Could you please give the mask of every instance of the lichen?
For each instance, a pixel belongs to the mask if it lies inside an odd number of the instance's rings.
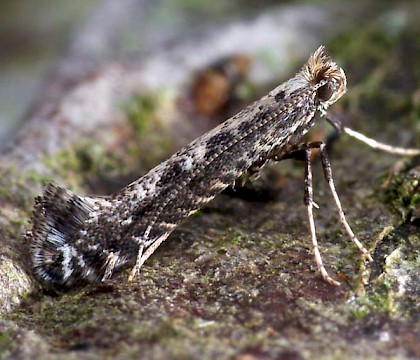
[[[8,166],[5,166],[0,169],[0,197],[9,203],[13,203],[18,208],[24,210],[28,210],[28,209],[32,203],[34,190],[38,189],[41,185],[50,179],[49,176],[40,174],[37,170],[31,170],[24,172],[17,171],[12,165]]]
[[[137,137],[141,137],[149,133],[151,124],[155,121],[160,121],[156,116],[157,109],[159,108],[159,97],[149,94],[145,94],[143,95],[137,95],[133,96],[130,100],[125,103],[124,109],[127,115],[127,119]]]
[[[124,177],[126,170],[124,160],[119,154],[110,150],[106,150],[102,145],[92,142],[87,141],[71,148],[63,150],[52,156],[44,159],[46,166],[55,174],[66,181],[66,185],[76,191],[80,191],[84,188],[88,187],[95,188],[94,184],[101,182],[105,184],[111,183],[120,177]]]
[[[17,267],[11,259],[3,255],[0,255],[0,286],[1,290],[0,297],[0,314],[9,312],[20,304],[27,296],[30,289],[30,283],[27,275],[23,272],[21,268]]]
[[[142,164],[144,169],[149,169],[156,165],[170,155],[175,149],[173,140],[171,134],[171,119],[176,112],[174,106],[175,98],[169,93],[157,93],[153,94],[140,94],[134,95],[122,105],[122,109],[126,113],[127,121],[131,129],[132,136],[126,145],[127,153],[130,157],[138,159]]]
[[[117,139],[106,147],[94,141],[85,140],[42,159],[48,170],[76,192],[85,192],[87,190],[102,194],[106,194],[117,190],[132,180],[138,177],[170,155],[173,150],[173,143],[167,135],[169,124],[162,120],[160,114],[165,112],[165,104],[170,104],[172,100],[159,95],[135,95],[120,106],[126,115],[126,123],[116,130],[121,139]]]
[[[384,202],[389,205],[389,206],[393,212],[399,215],[401,223],[408,222],[414,223],[420,221],[420,157],[419,159],[407,164],[403,170],[396,174],[392,174],[387,176],[382,183],[383,193],[382,197]],[[414,165],[416,162],[417,166]]]
[[[13,344],[13,340],[6,331],[2,330],[0,332],[0,358],[6,358],[10,353],[9,349],[11,348]]]

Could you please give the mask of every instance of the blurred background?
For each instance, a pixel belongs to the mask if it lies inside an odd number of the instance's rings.
[[[320,44],[326,44],[348,73],[350,89],[354,88],[352,106],[353,110],[359,107],[367,95],[374,99],[378,88],[383,88],[399,111],[403,110],[418,118],[419,101],[419,27],[417,19],[420,14],[418,3],[414,1],[353,1],[349,3],[329,1],[264,1],[234,0],[229,2],[218,0],[208,2],[192,0],[120,0],[82,0],[66,1],[44,0],[2,0],[0,8],[0,141],[9,137],[20,125],[31,111],[31,106],[39,100],[43,87],[58,72],[75,81],[112,60],[123,59],[133,54],[147,54],[163,47],[171,47],[186,39],[207,42],[211,34],[226,28],[236,27],[238,34],[248,22],[262,31],[256,42],[263,43],[275,35],[278,47],[273,40],[265,45],[249,43],[249,47],[263,47],[265,64],[270,63],[271,69],[268,76],[275,82],[276,71],[284,67],[285,76],[292,72],[284,59],[293,60],[292,69]],[[270,21],[252,23],[264,17]],[[356,86],[362,82],[367,83],[363,88]],[[235,41],[235,34],[228,41]],[[285,41],[280,40],[282,31]],[[379,103],[383,104],[384,99],[380,97]]]
[[[36,2],[29,0],[3,0],[0,6],[0,141],[12,133],[23,119],[29,107],[37,98],[37,94],[59,60],[65,55],[76,54],[73,58],[76,63],[68,65],[76,69],[80,62],[88,62],[91,69],[110,60],[140,51],[147,51],[183,38],[192,36],[233,20],[252,16],[276,1],[261,1],[256,4],[251,1],[216,1],[208,2],[185,0],[177,1],[165,0],[161,1],[133,0],[112,1],[106,0],[81,0],[69,1],[41,0]]]

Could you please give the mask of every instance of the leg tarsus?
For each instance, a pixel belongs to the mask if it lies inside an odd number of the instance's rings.
[[[133,281],[135,277],[140,275],[140,271],[143,264],[146,259],[143,260],[143,258],[144,244],[140,244],[139,248],[136,262],[130,273],[130,274],[128,278],[128,282],[132,282]]]
[[[142,267],[146,260],[150,257],[163,241],[165,241],[168,236],[169,236],[170,232],[167,232],[162,235],[155,240],[149,245],[146,247],[144,243],[141,243],[138,254],[135,266],[132,269],[129,276],[128,281],[132,282],[136,276],[140,274],[141,267]]]

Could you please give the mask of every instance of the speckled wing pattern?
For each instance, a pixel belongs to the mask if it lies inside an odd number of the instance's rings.
[[[26,235],[31,238],[32,263],[35,274],[45,288],[68,287],[81,282],[92,282],[106,280],[115,270],[124,265],[133,265],[149,249],[148,257],[154,250],[174,229],[178,224],[212,199],[256,163],[264,163],[274,150],[287,152],[288,148],[297,144],[319,116],[346,91],[346,81],[344,73],[327,55],[324,48],[320,47],[295,76],[217,127],[197,139],[151,170],[145,175],[118,192],[106,198],[81,197],[54,184],[49,184],[44,190],[43,195],[37,198],[33,218],[33,227]]]

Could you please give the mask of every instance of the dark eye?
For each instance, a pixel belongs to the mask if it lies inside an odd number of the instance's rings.
[[[322,101],[326,101],[330,99],[334,92],[334,89],[331,84],[328,83],[321,87],[317,90],[317,94],[318,98]]]

